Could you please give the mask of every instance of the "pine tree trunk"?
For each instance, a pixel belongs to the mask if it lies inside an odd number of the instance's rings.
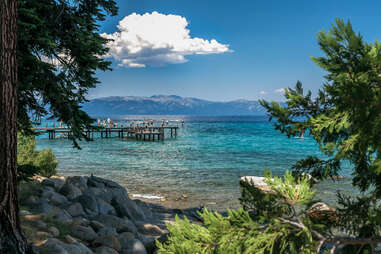
[[[19,210],[18,204],[16,175],[17,165],[17,0],[1,0],[1,59],[0,108],[0,253],[26,253],[27,246],[26,240],[21,231],[20,222],[18,214]]]

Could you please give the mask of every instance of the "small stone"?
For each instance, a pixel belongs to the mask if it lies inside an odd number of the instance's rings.
[[[161,198],[160,201],[163,202],[167,201],[167,199],[165,198]]]
[[[74,225],[71,230],[71,234],[75,237],[81,240],[86,241],[92,241],[98,237],[94,230],[90,227],[82,226],[78,225]]]
[[[95,247],[102,246],[106,246],[112,248],[117,251],[119,251],[121,250],[121,246],[118,240],[115,236],[111,235],[104,235],[106,236],[101,236],[94,240],[92,245]]]
[[[77,243],[77,240],[71,236],[69,235],[65,235],[64,238],[66,242],[70,244]]]
[[[80,216],[84,216],[85,214],[85,213],[81,204],[77,202],[76,202],[72,204],[66,209],[69,214],[74,217]]]
[[[105,246],[102,246],[97,248],[96,247],[95,252],[97,254],[117,254],[119,253],[115,250],[109,247]]]
[[[97,232],[98,236],[112,235],[116,236],[117,234],[117,232],[115,228],[109,227],[104,227],[102,228]]]
[[[94,229],[97,231],[104,227],[105,227],[104,224],[101,223],[97,221],[93,220],[90,222],[90,224],[93,228]]]
[[[308,216],[312,219],[315,219],[320,221],[325,219],[334,222],[332,221],[337,221],[337,214],[335,209],[330,207],[326,204],[322,202],[318,202],[314,204],[307,210],[307,212]]]
[[[60,234],[59,230],[55,227],[52,226],[48,228],[48,232],[52,234],[54,237],[58,237]]]

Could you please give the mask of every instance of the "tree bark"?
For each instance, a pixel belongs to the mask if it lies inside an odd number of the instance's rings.
[[[0,93],[0,253],[26,253],[27,247],[26,240],[22,233],[20,225],[17,187],[16,177],[17,175],[17,82],[17,0],[1,0],[1,63],[0,70],[1,74]]]

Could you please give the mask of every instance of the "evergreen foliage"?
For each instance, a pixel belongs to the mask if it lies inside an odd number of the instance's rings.
[[[227,217],[204,210],[200,215],[204,220],[204,225],[192,225],[186,220],[177,220],[174,225],[169,225],[170,236],[168,242],[163,244],[158,243],[159,253],[324,253],[322,252],[336,253],[341,246],[340,253],[375,253],[375,248],[381,239],[381,149],[381,42],[370,43],[364,42],[362,36],[354,32],[350,23],[336,19],[336,23],[329,32],[321,31],[316,38],[325,56],[311,58],[327,72],[326,82],[315,98],[311,92],[304,92],[302,83],[298,81],[294,89],[289,88],[285,90],[286,106],[274,102],[260,101],[267,111],[276,129],[290,137],[310,134],[317,142],[326,159],[309,156],[295,163],[292,174],[287,171],[284,178],[272,177],[269,172],[265,173],[266,182],[270,189],[265,191],[246,182],[241,182],[242,196],[240,200],[245,210],[230,211]],[[353,168],[352,177],[353,187],[359,189],[362,194],[357,197],[351,197],[338,193],[338,208],[319,211],[313,209],[319,203],[314,199],[313,182],[309,181],[307,173],[316,179],[336,178],[340,174],[343,161],[349,162]]]
[[[30,179],[33,175],[38,175],[50,177],[58,172],[56,170],[58,163],[54,154],[50,148],[45,149],[41,150],[35,150],[36,146],[36,142],[34,136],[27,136],[20,133],[18,135],[18,142],[17,146],[18,150],[17,156],[18,170],[18,181],[26,181]]]
[[[74,145],[78,146],[75,138],[87,139],[82,130],[87,127],[94,121],[81,108],[81,104],[87,101],[85,96],[90,88],[94,88],[99,81],[95,76],[97,70],[105,71],[109,69],[110,62],[102,58],[108,51],[104,44],[108,41],[99,34],[99,23],[104,20],[107,14],[116,16],[117,8],[114,0],[54,0],[19,0],[18,43],[18,55],[19,77],[18,90],[19,110],[18,115],[19,129],[26,132],[31,131],[31,117],[38,118],[48,115],[62,121],[72,128]]]

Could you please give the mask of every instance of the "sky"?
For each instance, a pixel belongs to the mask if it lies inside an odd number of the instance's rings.
[[[324,82],[324,73],[309,57],[322,55],[316,40],[316,34],[323,29],[327,31],[337,18],[350,20],[355,30],[360,32],[366,41],[381,40],[381,1],[335,0],[303,1],[245,0],[117,0],[119,8],[118,16],[110,17],[101,23],[100,32],[103,36],[115,40],[109,44],[110,51],[106,58],[112,61],[113,72],[98,72],[97,76],[102,83],[89,93],[90,98],[113,96],[132,96],[177,95],[185,97],[195,97],[215,101],[226,101],[239,99],[256,100],[260,98],[279,101],[283,100],[282,88],[293,87],[299,79],[306,89],[316,92]]]

